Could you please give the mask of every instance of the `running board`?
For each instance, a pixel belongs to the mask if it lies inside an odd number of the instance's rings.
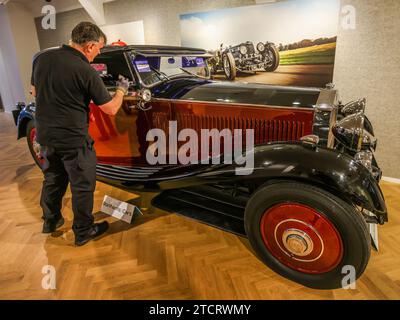
[[[244,225],[244,213],[247,199],[243,197],[230,195],[225,191],[218,188],[206,186],[200,186],[187,188],[164,191],[152,199],[152,205],[160,209],[178,214],[198,221],[211,226],[242,236],[246,237]]]

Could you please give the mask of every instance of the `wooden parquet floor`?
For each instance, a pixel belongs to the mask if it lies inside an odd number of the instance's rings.
[[[107,219],[111,224],[110,232],[104,237],[79,248],[73,246],[71,195],[68,190],[62,208],[67,223],[57,232],[51,235],[41,235],[42,222],[39,201],[42,179],[42,173],[33,163],[24,139],[16,142],[16,131],[11,115],[0,113],[0,299],[7,299],[400,299],[400,185],[382,183],[390,214],[390,223],[380,228],[380,253],[373,252],[368,268],[357,284],[356,290],[320,291],[309,289],[280,277],[261,263],[252,253],[247,240],[201,224],[183,217],[153,209],[149,205],[152,194],[133,195],[98,182],[95,194],[95,212],[99,209],[105,194],[124,200],[132,199],[144,210],[144,215],[130,225],[100,213],[95,213],[96,219]],[[46,265],[53,265],[56,271],[56,289],[46,290],[42,288],[43,273],[42,268]]]

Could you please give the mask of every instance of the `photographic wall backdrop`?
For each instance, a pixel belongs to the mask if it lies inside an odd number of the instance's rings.
[[[211,66],[214,74],[214,78],[241,81],[285,85],[293,85],[317,87],[324,87],[333,80],[333,76],[340,7],[340,0],[291,0],[282,2],[215,10],[206,12],[184,14],[180,15],[181,35],[181,41],[183,46],[204,48],[214,55]]]

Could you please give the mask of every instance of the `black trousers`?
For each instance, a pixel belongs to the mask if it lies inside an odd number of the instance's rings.
[[[62,199],[66,191],[69,181],[72,194],[72,207],[74,215],[73,226],[73,230],[76,236],[81,235],[85,235],[93,224],[94,220],[92,213],[93,205],[93,195],[96,184],[96,166],[97,160],[92,138],[87,137],[85,143],[81,148],[62,150],[49,146],[41,146],[41,152],[45,161],[43,166],[44,180],[42,190],[40,203],[43,210],[43,220],[57,220],[61,217]]]

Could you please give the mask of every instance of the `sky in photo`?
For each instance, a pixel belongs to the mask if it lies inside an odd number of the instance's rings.
[[[251,41],[255,43],[268,41],[277,44],[287,44],[296,42],[306,39],[315,39],[323,37],[332,37],[337,35],[339,20],[340,0],[290,0],[282,2],[267,4],[217,10],[209,12],[186,14],[180,16],[182,46],[198,47],[210,50],[217,49],[222,42],[225,46],[238,44],[242,42]]]

